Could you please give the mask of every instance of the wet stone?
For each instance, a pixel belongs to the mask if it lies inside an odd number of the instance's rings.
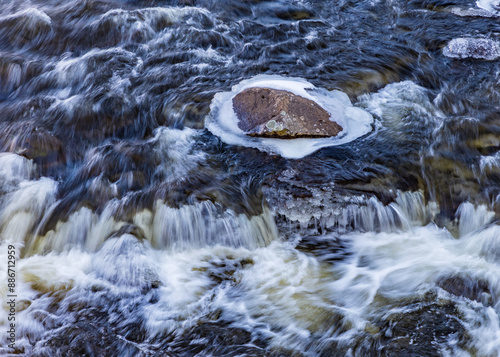
[[[345,260],[353,254],[350,249],[349,242],[342,241],[338,236],[324,235],[321,236],[304,236],[297,244],[297,249],[303,252],[311,254],[315,256],[322,261],[332,263]]]
[[[221,356],[247,356],[251,357],[264,356],[266,355],[262,348],[266,346],[260,341],[254,340],[251,332],[241,328],[232,327],[226,322],[218,320],[213,322],[200,320],[197,325],[185,331],[183,337],[172,339],[173,335],[163,336],[158,336],[153,339],[154,343],[154,353],[157,354],[166,350],[172,351],[174,356],[200,356],[204,355]]]
[[[302,7],[286,7],[280,6],[276,11],[276,16],[279,18],[286,20],[292,20],[294,21],[308,19],[312,18],[314,15],[312,11],[306,8]]]
[[[456,276],[443,277],[439,279],[436,284],[443,289],[453,295],[463,297],[472,300],[480,302],[487,306],[492,306],[494,303],[494,295],[491,291],[486,281],[480,280],[476,280],[466,275],[454,275]]]
[[[66,161],[63,144],[61,140],[46,129],[36,123],[34,120],[16,122],[0,125],[0,129],[4,133],[0,139],[0,146],[3,150],[16,153],[34,161],[34,163],[38,165],[42,172],[50,171],[61,167]]]
[[[233,98],[233,108],[239,120],[238,124],[239,128],[245,131],[247,135],[257,137],[266,137],[287,139],[296,138],[318,138],[335,136],[343,129],[340,125],[330,119],[329,113],[313,101],[294,94],[288,91],[255,87],[244,90]]]
[[[470,338],[460,320],[459,311],[453,303],[444,301],[436,301],[429,304],[423,301],[408,305],[404,313],[398,313],[389,315],[386,320],[385,324],[380,333],[381,340],[380,341],[382,356],[437,356],[441,355],[440,351],[445,350],[451,350],[454,344],[464,349],[467,346]],[[454,341],[450,340],[450,336],[454,336]]]
[[[41,44],[49,38],[52,30],[51,18],[45,13],[39,10],[30,7],[29,9],[4,17],[0,19],[0,35],[2,35],[2,41],[8,40],[7,41],[16,46],[37,45]]]
[[[468,58],[488,60],[494,60],[500,58],[500,46],[497,42],[488,39],[472,38],[458,38],[450,41],[443,50],[443,54],[448,57],[461,59]]]

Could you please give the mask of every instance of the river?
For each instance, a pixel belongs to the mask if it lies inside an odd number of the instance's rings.
[[[323,356],[500,356],[500,49],[500,3],[487,0],[170,0],[1,0],[0,11],[0,356]],[[246,83],[261,80],[296,82],[350,109],[349,134],[339,141],[315,143],[307,139],[286,144],[232,136],[214,124],[227,98]]]

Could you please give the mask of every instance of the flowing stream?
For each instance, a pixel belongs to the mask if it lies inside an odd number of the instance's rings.
[[[91,0],[1,0],[0,11],[0,356],[284,356],[500,356],[500,3],[488,0]],[[288,85],[310,94],[333,113],[341,107],[346,131],[339,139],[298,139],[293,142],[247,138],[229,121],[227,102],[234,93],[261,80],[278,89]],[[8,253],[11,246],[16,250],[15,344],[9,347]]]

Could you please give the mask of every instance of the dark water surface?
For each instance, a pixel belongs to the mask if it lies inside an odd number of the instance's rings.
[[[14,349],[7,347],[8,305],[4,302],[0,311],[0,355],[42,356],[500,356],[500,123],[499,8],[495,1],[386,0],[338,1],[181,0],[177,1],[60,0],[3,0],[0,6],[0,228],[2,254],[0,292],[7,294],[7,246],[14,245],[18,252],[17,267],[16,343]],[[227,144],[204,127],[213,97],[245,80],[261,74],[303,78],[319,88],[344,91],[355,106],[369,112],[374,118],[371,132],[349,143],[323,149],[297,160],[249,147]]]

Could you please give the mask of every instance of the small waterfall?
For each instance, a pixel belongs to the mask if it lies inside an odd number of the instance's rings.
[[[6,187],[10,187],[14,186],[21,181],[28,180],[33,177],[33,174],[35,169],[32,161],[13,153],[0,153],[0,181],[2,184],[2,190],[6,190]]]
[[[107,239],[123,232],[130,231],[135,232],[136,238],[148,240],[154,248],[172,250],[187,250],[220,244],[233,247],[245,247],[254,249],[266,245],[277,239],[278,234],[272,214],[265,208],[261,215],[249,217],[208,201],[173,208],[161,201],[157,201],[153,210],[137,211],[129,221],[116,220],[115,216],[122,203],[114,200],[106,206],[101,214],[84,207],[71,214],[66,221],[59,221],[55,227],[42,235],[41,231],[46,220],[42,218],[44,213],[49,218],[53,210],[41,203],[50,204],[51,200],[47,199],[47,194],[52,193],[50,183],[42,183],[49,193],[40,190],[40,185],[29,185],[12,198],[18,200],[10,203],[0,218],[3,223],[2,234],[26,245],[24,250],[28,256],[53,251],[62,251],[77,248],[92,252],[97,251]],[[34,189],[38,191],[39,202],[21,201],[27,195],[32,197]]]
[[[484,205],[475,206],[469,202],[463,202],[458,208],[456,214],[457,218],[459,222],[459,237],[462,237],[481,228],[485,226],[492,221],[495,216],[495,213],[491,211]]]
[[[24,181],[19,184],[19,190],[10,195],[5,206],[0,216],[0,224],[2,236],[17,243],[24,243],[26,237],[33,233],[33,229],[37,226],[47,208],[51,206],[55,201],[55,193],[57,185],[53,180],[46,178],[42,178],[37,181]]]
[[[313,227],[322,231],[332,231],[343,233],[353,231],[375,231],[390,232],[398,230],[409,230],[411,227],[429,223],[439,210],[436,202],[430,202],[426,205],[422,192],[398,192],[396,198],[392,203],[385,205],[374,197],[367,198],[363,196],[346,197],[342,200],[336,197],[331,201],[323,197],[315,204],[322,204],[322,210],[316,210],[311,216],[311,212],[303,202],[291,199],[287,201],[287,207],[276,207],[277,212],[285,217],[289,225],[299,223],[303,230]],[[308,202],[315,202],[316,194],[313,190],[313,198]]]
[[[219,244],[226,246],[254,248],[267,245],[277,238],[277,230],[273,218],[268,209],[264,209],[263,213],[258,216],[248,217],[243,214],[237,214],[231,210],[225,210],[209,201],[204,201],[193,205],[187,205],[177,209],[168,207],[160,202],[156,204],[153,222],[153,233],[152,242],[153,246],[162,249],[184,249]]]
[[[55,195],[57,187],[57,183],[53,180],[49,178],[43,177],[38,180],[29,180],[34,176],[35,166],[32,161],[14,154],[4,153],[0,155],[0,182],[2,182],[2,189],[7,191],[0,198],[1,202],[0,225],[0,234],[3,240],[14,242],[23,246],[27,237],[32,235],[47,209],[56,201]]]

